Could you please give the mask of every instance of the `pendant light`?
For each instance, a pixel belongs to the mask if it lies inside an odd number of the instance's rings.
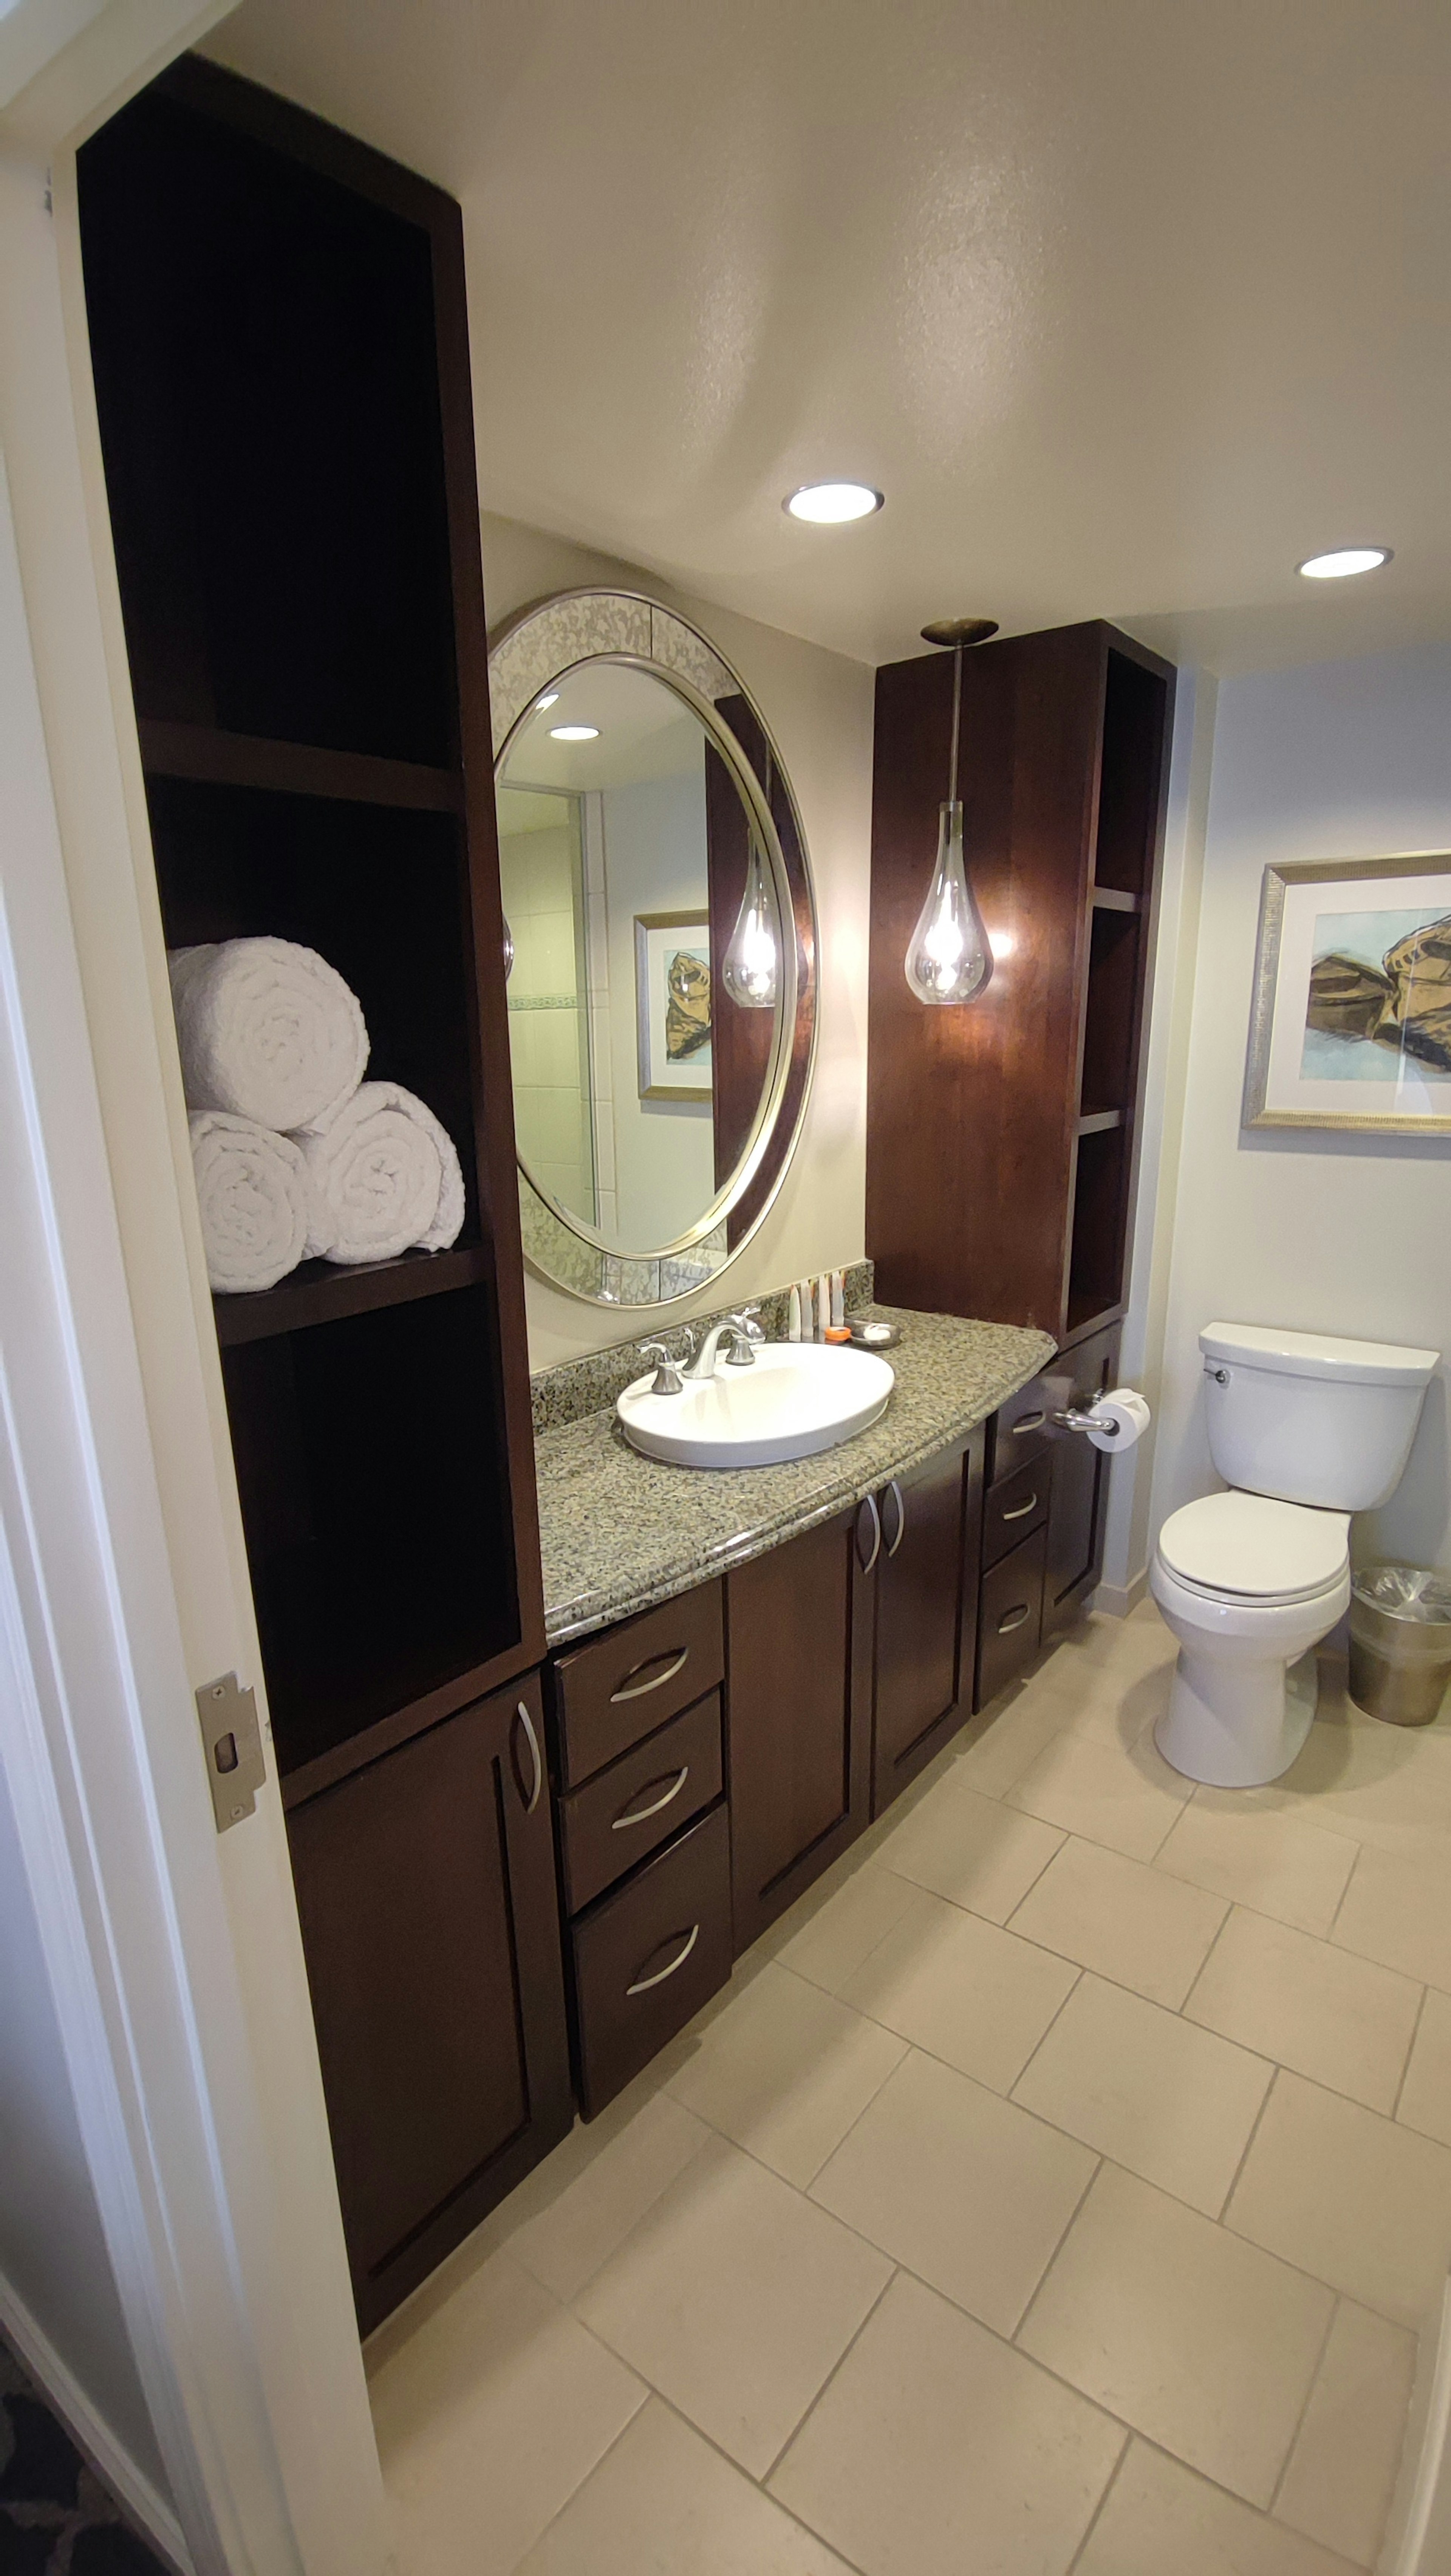
[[[965,649],[997,633],[997,621],[971,618],[932,622],[921,630],[924,640],[954,650],[952,734],[947,799],[940,808],[938,850],[932,881],[908,948],[905,963],[907,982],[922,1003],[957,1004],[972,1001],[985,987],[992,973],[992,951],[966,875],[963,851],[963,807],[957,793],[961,710],[962,662]]]
[[[777,926],[775,901],[767,883],[761,848],[754,829],[749,829],[749,856],[745,887],[737,919],[721,965],[721,978],[726,993],[739,1008],[775,1009],[780,985],[781,947]],[[771,753],[766,747],[764,792],[768,811],[771,803]]]

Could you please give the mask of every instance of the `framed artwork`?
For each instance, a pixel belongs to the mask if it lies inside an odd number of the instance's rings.
[[[1248,1128],[1310,1128],[1406,1134],[1451,1134],[1451,854],[1267,867],[1264,875],[1242,1122]]]
[[[710,1102],[712,1098],[712,985],[708,912],[700,910],[634,916],[639,1094],[641,1099]]]

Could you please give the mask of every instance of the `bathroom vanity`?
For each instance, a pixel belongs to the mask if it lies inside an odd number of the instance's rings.
[[[484,636],[459,210],[439,191],[281,101],[193,60],[132,101],[79,156],[83,249],[101,435],[158,885],[156,952],[264,935],[315,950],[359,998],[378,1074],[419,1094],[460,1156],[466,1211],[453,1249],[349,1266],[309,1259],[273,1288],[214,1297],[216,1418],[224,1401],[358,2316],[374,2327],[569,2129],[617,2095],[773,1922],[1075,1611],[1097,1575],[1103,1463],[1050,1421],[1112,1379],[1117,1317],[1098,1303],[1040,1330],[1030,1302],[986,1322],[904,1310],[886,1414],[840,1447],[784,1465],[713,1474],[665,1464],[626,1445],[612,1403],[646,1364],[634,1343],[546,1375],[528,1384],[522,1264],[611,1316],[700,1294],[749,1242],[790,1165],[811,1083],[817,1008],[817,928],[804,836],[781,756],[738,674],[678,613],[626,591],[567,594]],[[672,1138],[673,1197],[643,1191]],[[648,876],[663,845],[681,882]]]

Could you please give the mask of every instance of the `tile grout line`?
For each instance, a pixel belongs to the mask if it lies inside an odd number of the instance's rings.
[[[1012,2331],[1004,2340],[1015,2350],[1023,2351],[1019,2340],[1095,2184],[1109,2159],[1097,2150],[1084,2149],[1095,2156],[1095,2162],[1043,2266]],[[1024,2353],[1024,2357],[1032,2360],[1041,2368],[1036,2356]]]
[[[1226,1911],[1212,1938],[1203,1958],[1178,2006],[1173,2008],[1179,2017],[1187,2019],[1189,2005],[1237,1909],[1235,1899],[1226,1900]],[[1249,2052],[1256,2055],[1264,2052]],[[1205,2026],[1195,2023],[1194,2027]]]
[[[597,2472],[611,2456],[638,2420],[643,2410],[658,2394],[648,2381],[633,2373],[638,2378],[642,2393],[639,2404],[634,2407],[624,2423],[548,2517],[518,2560],[513,2561],[515,2571],[537,2549],[553,2526],[568,2509]],[[600,2350],[610,2351],[601,2341]],[[611,2352],[611,2358],[619,2361],[619,2356]]]
[[[1282,2070],[1277,2063],[1228,2187],[1213,2223],[1224,2226],[1238,2236],[1240,2231],[1228,2228],[1227,2212],[1241,2179],[1277,2085]],[[1329,2289],[1334,2287],[1330,2284],[1321,2284]],[[1306,2274],[1305,2277],[1313,2279],[1314,2275]],[[1253,2241],[1241,2238],[1242,2243]]]
[[[1325,1937],[1328,1942],[1333,1942],[1340,1918],[1358,1871],[1365,1844],[1357,1838],[1355,1845],[1355,1855]]]
[[[831,2387],[903,2269],[892,2257],[886,2257],[891,2267],[887,2278],[829,2371],[804,2408],[766,2469],[756,2481],[764,2493],[769,2491],[769,2483]]]
[[[1423,1984],[1420,2000],[1395,2095],[1390,2117],[1395,2123],[1409,2127],[1411,2123],[1402,2123],[1400,2119],[1401,2104],[1420,2033],[1430,1988]]]
[[[738,2476],[747,2480],[767,2502],[784,2514],[800,2530],[813,2540],[830,2549],[851,2572],[851,2576],[864,2576],[857,2563],[848,2559],[844,2552],[828,2541],[779,2497],[770,2494],[762,2478],[746,2468],[711,2435],[707,2432],[673,2400],[652,2388],[651,2395],[681,2424],[707,2447]],[[765,2474],[773,2475],[781,2454]],[[794,2431],[782,2451],[795,2436]],[[687,2576],[687,2571],[681,2570],[679,2576]]]
[[[1017,2087],[1022,2083],[1089,1971],[1080,1965],[1065,1995],[1013,2080],[1004,2097],[1012,2106],[1036,2118],[1044,2118],[1042,2114],[1017,2101]],[[1056,2128],[1059,2124],[1048,2120],[1047,2125]],[[1074,2133],[1062,2131],[1065,2136]]]
[[[1065,2576],[1072,2576],[1079,2567],[1122,2471],[1135,2438],[1134,2431],[1127,2429],[1121,2449],[1074,2553]]]
[[[1291,2463],[1307,2420],[1314,2395],[1323,2371],[1331,2339],[1344,2299],[1344,2294],[1338,2292],[1334,2299],[1294,2429],[1279,2471],[1276,2477],[1266,2512],[1273,2517]]]

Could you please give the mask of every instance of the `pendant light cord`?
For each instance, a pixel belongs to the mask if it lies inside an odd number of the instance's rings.
[[[948,803],[959,802],[958,778],[962,679],[964,646],[960,641],[954,649],[954,672],[952,728]]]

